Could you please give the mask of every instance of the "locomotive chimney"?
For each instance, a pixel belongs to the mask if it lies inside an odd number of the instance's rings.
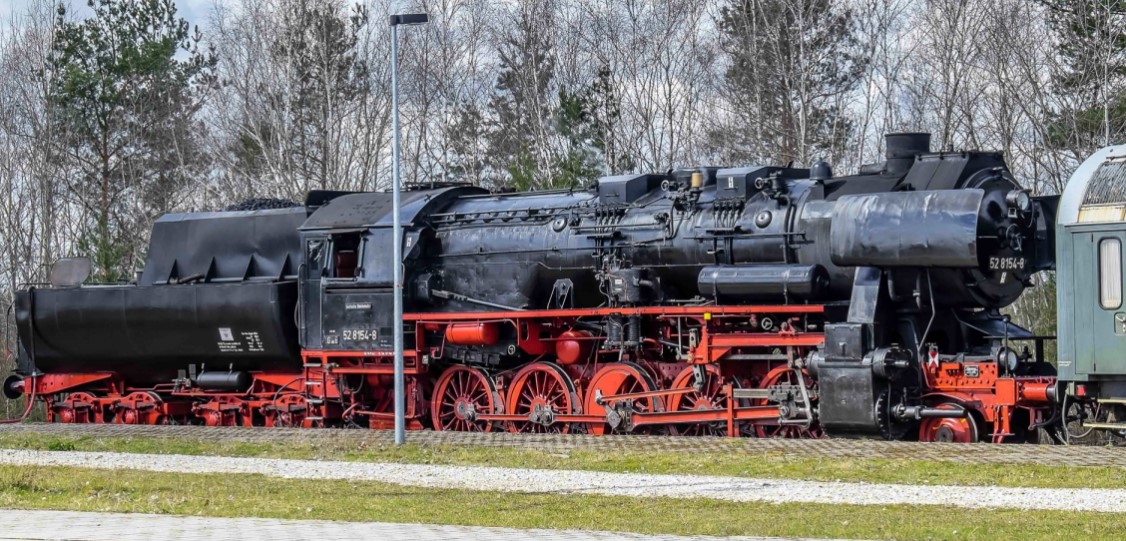
[[[914,162],[916,155],[929,152],[931,135],[927,133],[892,133],[885,136],[886,152],[885,172],[889,174],[901,175],[906,173]]]

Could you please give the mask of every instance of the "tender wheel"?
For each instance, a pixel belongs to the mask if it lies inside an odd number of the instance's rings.
[[[116,413],[114,420],[114,424],[145,425],[164,424],[164,417],[162,411],[163,401],[157,393],[137,391],[129,394],[114,406]]]
[[[824,430],[815,421],[809,428],[799,425],[782,425],[775,422],[764,421],[755,425],[755,436],[762,438],[820,439],[825,437]],[[759,388],[764,389],[777,385],[783,385],[787,384],[794,385],[799,384],[794,370],[786,366],[779,366],[769,371],[759,384]],[[816,395],[817,385],[808,375],[803,372],[804,383],[812,395]],[[754,405],[767,405],[767,400],[756,400]],[[811,402],[815,402],[811,396]]]
[[[239,398],[226,396],[218,396],[211,400],[195,404],[191,412],[207,426],[238,426],[242,424],[244,404]]]
[[[80,424],[100,422],[98,408],[98,402],[94,395],[84,392],[71,392],[63,399],[52,404],[49,411],[50,415],[49,421],[60,423],[73,423]]]
[[[624,394],[651,392],[657,389],[656,381],[640,366],[634,363],[624,362],[606,365],[597,372],[590,382],[584,405],[584,412],[593,415],[605,415],[608,411],[617,409],[614,404],[598,405],[598,395],[605,397]],[[617,404],[620,408],[634,412],[664,411],[663,401],[659,397],[630,400],[628,404]],[[601,435],[609,431],[618,432],[628,432],[632,428],[625,419],[618,416],[619,422],[613,426],[609,423],[597,424],[588,424],[590,434]]]
[[[285,394],[273,401],[273,427],[301,427],[305,425],[305,420],[309,413],[309,405],[307,400],[304,396],[295,393],[293,394]]]
[[[510,414],[528,418],[528,421],[518,421],[509,423],[509,430],[513,432],[556,433],[565,433],[570,431],[569,423],[555,421],[557,416],[581,412],[581,407],[573,381],[557,364],[545,362],[538,362],[527,365],[515,375],[509,387],[506,409]]]
[[[977,424],[972,414],[962,418],[926,418],[920,422],[919,437],[920,441],[929,442],[958,443],[973,443],[979,440],[980,434]],[[952,403],[944,403],[936,407],[940,409],[948,409],[955,410],[964,408]]]
[[[717,409],[726,410],[727,406],[727,398],[723,393],[724,382],[717,365],[704,365],[705,380],[698,385],[696,379],[696,371],[691,366],[684,369],[675,379],[672,385],[674,389],[691,387],[697,389],[690,392],[673,395],[668,399],[668,411],[713,410]],[[728,434],[726,422],[716,422],[708,423],[702,422],[695,424],[684,424],[676,425],[672,427],[673,434],[693,436],[724,436]]]
[[[501,413],[501,399],[488,375],[481,369],[463,366],[453,366],[446,370],[439,379],[436,385],[432,401],[431,413],[435,430],[454,431],[487,432],[492,430],[493,423],[476,419],[479,414]]]

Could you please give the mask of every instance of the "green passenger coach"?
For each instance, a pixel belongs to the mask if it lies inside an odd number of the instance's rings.
[[[1085,429],[1126,430],[1125,408],[1126,402],[1126,307],[1123,302],[1124,245],[1126,241],[1126,145],[1105,148],[1087,159],[1076,171],[1063,192],[1059,206],[1056,236],[1057,251],[1058,369],[1059,380],[1067,386],[1065,397],[1074,405],[1065,408],[1069,413],[1069,419],[1082,421]]]

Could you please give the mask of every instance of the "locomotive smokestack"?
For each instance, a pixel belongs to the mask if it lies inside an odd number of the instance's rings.
[[[885,135],[886,153],[885,173],[894,174],[904,174],[911,166],[918,154],[930,152],[930,143],[931,135],[927,133],[893,133]]]

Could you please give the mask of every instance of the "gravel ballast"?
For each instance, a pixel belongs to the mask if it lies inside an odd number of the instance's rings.
[[[703,498],[738,502],[813,503],[874,505],[937,505],[967,508],[988,508],[1112,512],[1126,512],[1126,489],[1067,489],[879,484],[679,475],[662,475],[563,470],[274,459],[260,458],[56,451],[43,451],[2,449],[0,453],[0,464],[27,466],[64,466],[115,470],[126,469],[159,472],[253,474],[292,479],[333,479],[380,482],[415,487],[566,494],[574,493],[634,497]]]

